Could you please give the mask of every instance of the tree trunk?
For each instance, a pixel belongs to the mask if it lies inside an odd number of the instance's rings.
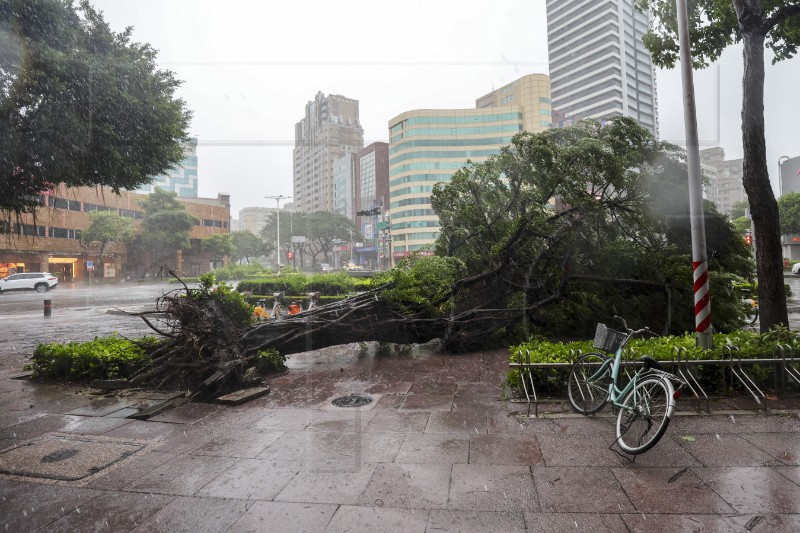
[[[758,284],[760,327],[762,333],[777,325],[789,325],[784,288],[778,207],[769,179],[766,158],[764,112],[764,37],[762,17],[742,17],[737,4],[744,45],[743,56],[744,65],[743,84],[742,129],[744,162],[743,167],[743,184],[749,199],[755,234],[756,260]]]

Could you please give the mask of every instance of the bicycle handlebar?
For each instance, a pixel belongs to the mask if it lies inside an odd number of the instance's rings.
[[[649,333],[650,331],[648,327],[643,328],[638,330],[634,330],[628,327],[627,322],[621,317],[616,315],[612,318],[619,320],[622,324],[624,329],[629,335],[629,337],[633,337],[645,333]]]

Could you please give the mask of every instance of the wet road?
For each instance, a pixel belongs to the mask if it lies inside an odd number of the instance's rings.
[[[31,353],[38,343],[76,341],[86,341],[115,332],[125,336],[138,337],[153,333],[139,317],[126,316],[125,312],[136,312],[154,309],[157,297],[177,288],[174,284],[160,283],[153,284],[86,285],[82,284],[60,284],[57,288],[42,294],[32,291],[11,291],[0,294],[0,355],[8,353]],[[52,317],[44,317],[44,302],[51,299]]]

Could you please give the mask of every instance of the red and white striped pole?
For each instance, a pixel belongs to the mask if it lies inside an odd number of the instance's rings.
[[[693,262],[694,291],[695,317],[696,331],[698,335],[705,334],[710,335],[711,321],[711,313],[708,268],[707,261]]]
[[[684,106],[689,192],[689,202],[692,243],[696,339],[697,346],[704,348],[713,348],[713,337],[711,331],[711,314],[703,204],[702,187],[699,157],[699,147],[693,79],[692,63],[690,49],[687,5],[686,0],[676,0]]]

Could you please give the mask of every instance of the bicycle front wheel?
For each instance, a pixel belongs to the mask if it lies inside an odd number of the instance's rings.
[[[653,447],[660,439],[668,427],[674,406],[674,389],[669,380],[658,377],[647,377],[638,382],[634,388],[626,397],[618,414],[616,426],[617,443],[624,452],[633,455],[644,453]]]
[[[579,358],[572,367],[568,381],[568,394],[569,402],[576,411],[585,415],[590,415],[602,409],[607,403],[611,381],[610,365],[602,366],[608,361],[608,357],[599,353],[587,353]]]

